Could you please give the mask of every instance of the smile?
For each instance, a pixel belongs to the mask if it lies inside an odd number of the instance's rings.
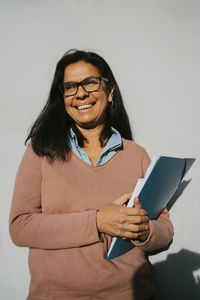
[[[78,110],[82,110],[90,108],[94,105],[96,104],[94,103],[90,103],[92,104],[87,104],[78,106],[76,107]]]

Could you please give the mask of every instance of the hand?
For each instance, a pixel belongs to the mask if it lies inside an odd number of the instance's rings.
[[[108,234],[114,236],[120,237],[126,239],[140,239],[145,240],[149,233],[149,226],[148,222],[149,220],[146,214],[146,212],[142,207],[138,199],[135,202],[135,208],[129,208],[124,205],[131,197],[132,193],[128,193],[130,194],[125,194],[118,198],[118,199],[102,208],[97,211],[97,227],[99,232],[103,232]]]
[[[150,233],[150,231],[149,218],[148,221],[146,223],[147,229],[144,231],[143,232],[140,237],[139,239],[143,241],[145,241],[148,237]],[[134,201],[134,207],[139,209],[143,208],[142,207],[141,203],[140,203],[138,198],[135,198]]]

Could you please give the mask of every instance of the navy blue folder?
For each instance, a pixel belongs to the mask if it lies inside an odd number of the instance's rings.
[[[155,164],[150,174],[143,187],[139,193],[138,197],[143,207],[147,212],[149,219],[156,219],[160,214],[176,191],[183,178],[194,162],[196,160],[192,158],[178,158],[172,157],[160,156],[160,157]],[[124,240],[118,237],[111,249],[108,253],[108,258],[109,260],[117,257],[131,250],[135,246],[128,240]]]

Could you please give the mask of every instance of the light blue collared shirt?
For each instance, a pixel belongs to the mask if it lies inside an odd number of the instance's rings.
[[[98,166],[103,164],[107,162],[122,146],[122,139],[120,134],[117,130],[112,127],[111,126],[112,132],[113,132],[106,145],[103,149],[100,156],[98,161],[96,164],[96,166]],[[78,145],[78,141],[76,135],[72,129],[71,127],[70,132],[70,142],[71,148],[75,154],[85,162],[91,165],[92,165],[92,163],[89,158],[86,152]]]

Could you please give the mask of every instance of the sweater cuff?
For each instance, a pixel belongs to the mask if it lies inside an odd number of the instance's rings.
[[[97,219],[96,214],[97,216],[97,210],[91,210],[90,213],[90,221],[92,222],[88,223],[92,225],[91,228],[91,241],[96,242],[94,241],[99,242],[102,240],[101,234],[102,233],[98,231],[97,224]]]

